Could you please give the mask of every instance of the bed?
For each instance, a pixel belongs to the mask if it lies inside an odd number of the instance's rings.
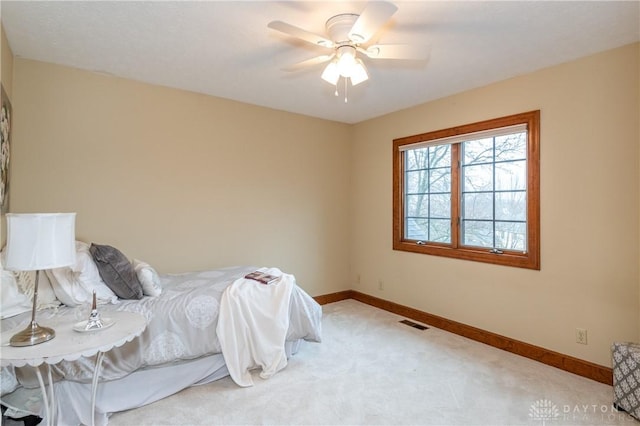
[[[141,299],[122,299],[102,290],[98,310],[106,319],[112,311],[138,312],[147,320],[147,327],[138,338],[106,353],[103,361],[96,401],[95,425],[107,425],[109,414],[146,405],[191,386],[208,383],[230,375],[239,386],[252,386],[250,370],[261,369],[260,377],[268,378],[286,366],[287,359],[296,353],[303,341],[321,342],[321,308],[295,281],[294,277],[275,268],[261,270],[280,277],[279,283],[265,285],[243,277],[259,268],[248,266],[240,266],[207,271],[159,275],[149,265],[134,260],[133,266],[145,265],[136,271],[145,290]],[[56,401],[56,417],[60,425],[91,424],[90,401],[94,359],[81,358],[76,361],[64,361],[52,366]],[[67,288],[64,295],[54,274],[47,270],[48,283],[41,281],[38,299],[43,298],[36,319],[41,325],[68,326],[88,317],[90,305],[86,294]],[[31,414],[46,417],[36,375],[31,367],[2,367],[2,403],[13,417]],[[1,325],[3,346],[15,331],[22,329],[30,321],[30,311],[2,319]],[[95,271],[85,255],[87,246],[79,245],[78,252],[83,262],[88,263],[95,283]],[[264,344],[264,358],[245,348]],[[71,276],[77,283],[87,266],[83,266]]]

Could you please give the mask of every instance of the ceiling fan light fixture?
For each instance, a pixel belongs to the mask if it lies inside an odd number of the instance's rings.
[[[360,14],[350,13],[345,13],[332,16],[325,22],[325,32],[327,36],[319,35],[281,21],[269,22],[268,27],[317,46],[332,49],[331,54],[321,55],[298,63],[284,70],[289,71],[294,71],[300,68],[328,62],[322,73],[321,78],[330,84],[336,86],[336,96],[338,96],[338,86],[340,79],[344,77],[345,102],[347,102],[346,93],[349,79],[353,87],[369,79],[368,71],[361,58],[382,59],[413,60],[421,60],[422,56],[406,45],[392,44],[370,45],[373,36],[379,32],[397,11],[398,7],[386,0],[369,0]]]
[[[340,74],[336,60],[332,60],[327,66],[323,72],[321,78],[332,85],[336,85],[340,77]]]
[[[351,70],[350,78],[351,80],[351,84],[354,86],[364,81],[368,80],[368,74],[363,62],[359,59],[357,59]]]

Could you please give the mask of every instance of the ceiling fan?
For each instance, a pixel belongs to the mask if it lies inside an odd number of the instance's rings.
[[[343,76],[346,90],[348,79],[353,87],[368,79],[369,75],[364,63],[358,54],[369,59],[420,60],[426,60],[422,53],[408,45],[402,44],[368,44],[372,38],[391,17],[397,11],[397,7],[392,3],[381,1],[373,1],[368,3],[360,15],[351,13],[338,14],[328,19],[325,25],[327,37],[310,32],[290,24],[280,21],[273,21],[268,24],[270,28],[317,46],[330,49],[332,52],[294,64],[283,69],[285,71],[295,71],[306,67],[328,62],[320,78],[336,86],[336,96],[338,95],[337,84]]]

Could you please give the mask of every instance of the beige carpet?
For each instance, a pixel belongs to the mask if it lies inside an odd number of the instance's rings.
[[[285,425],[547,425],[631,425],[638,424],[630,417],[611,408],[612,387],[608,386],[433,328],[421,331],[399,323],[402,317],[350,300],[323,306],[323,340],[321,344],[305,343],[298,354],[290,359],[288,367],[267,381],[254,374],[255,387],[241,388],[228,378],[206,385],[192,388],[148,406],[112,415],[109,425],[251,425],[256,424]]]

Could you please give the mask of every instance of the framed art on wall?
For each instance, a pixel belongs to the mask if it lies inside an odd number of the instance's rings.
[[[12,115],[11,105],[3,86],[1,86],[1,106],[0,129],[0,145],[1,149],[0,156],[0,210],[1,214],[7,213],[9,209],[9,176],[10,154],[11,128],[11,113]]]

